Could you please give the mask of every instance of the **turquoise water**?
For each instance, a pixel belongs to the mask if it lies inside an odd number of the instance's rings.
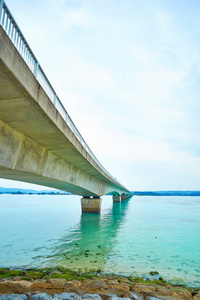
[[[102,211],[100,215],[85,214],[81,216],[80,197],[76,196],[10,195],[0,195],[0,267],[37,267],[61,265],[75,269],[100,269],[105,272],[129,275],[140,275],[150,277],[149,272],[155,269],[164,279],[174,282],[184,283],[200,287],[200,197],[134,197],[121,203],[113,203],[110,196],[103,197]]]

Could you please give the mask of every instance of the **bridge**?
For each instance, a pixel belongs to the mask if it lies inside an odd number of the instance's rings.
[[[82,196],[82,212],[92,212],[99,213],[101,206],[101,196],[109,193],[113,195],[113,201],[119,201],[131,196],[130,191],[109,174],[92,152],[71,119],[49,81],[22,33],[4,1],[0,0],[0,120],[0,177],[6,179],[16,180],[50,187],[73,193]]]

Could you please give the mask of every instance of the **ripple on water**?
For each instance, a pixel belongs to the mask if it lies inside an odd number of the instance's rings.
[[[0,258],[2,266],[34,266],[49,265],[53,266],[60,265],[77,269],[86,269],[97,268],[107,272],[111,271],[117,273],[129,274],[148,276],[150,271],[156,269],[164,279],[180,282],[187,282],[199,284],[200,257],[199,248],[200,241],[199,230],[199,221],[200,197],[193,198],[189,197],[182,199],[188,205],[182,205],[181,198],[159,197],[135,197],[118,205],[113,204],[111,197],[103,197],[102,215],[80,215],[80,198],[75,196],[47,196],[43,197],[39,196],[23,197],[18,195],[14,198],[7,195],[6,202],[4,196],[0,194],[0,207],[1,211],[0,228],[7,228],[6,234],[1,229]],[[20,205],[14,205],[18,200]],[[195,210],[190,207],[195,205]],[[12,207],[12,216],[10,213]]]

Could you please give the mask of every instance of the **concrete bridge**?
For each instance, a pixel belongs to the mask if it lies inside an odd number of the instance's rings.
[[[50,187],[66,191],[83,196],[82,200],[82,212],[100,212],[101,204],[101,196],[110,193],[113,195],[113,201],[119,201],[131,196],[129,190],[122,185],[114,178],[110,175],[97,159],[84,140],[66,111],[22,34],[14,19],[3,0],[0,0],[0,120],[0,177],[2,178],[22,181]]]

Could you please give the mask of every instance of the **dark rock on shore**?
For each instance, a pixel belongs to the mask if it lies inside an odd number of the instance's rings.
[[[0,295],[0,300],[26,300],[28,299],[27,296],[22,294],[23,295],[15,294],[11,294],[9,295]]]
[[[45,293],[37,293],[39,294],[34,294],[36,295],[31,296],[30,300],[52,300],[53,299],[52,296]]]
[[[65,292],[61,294],[56,294],[54,295],[54,299],[58,299],[61,300],[59,299],[66,300],[81,300],[81,297],[79,296],[75,293],[69,293]]]

